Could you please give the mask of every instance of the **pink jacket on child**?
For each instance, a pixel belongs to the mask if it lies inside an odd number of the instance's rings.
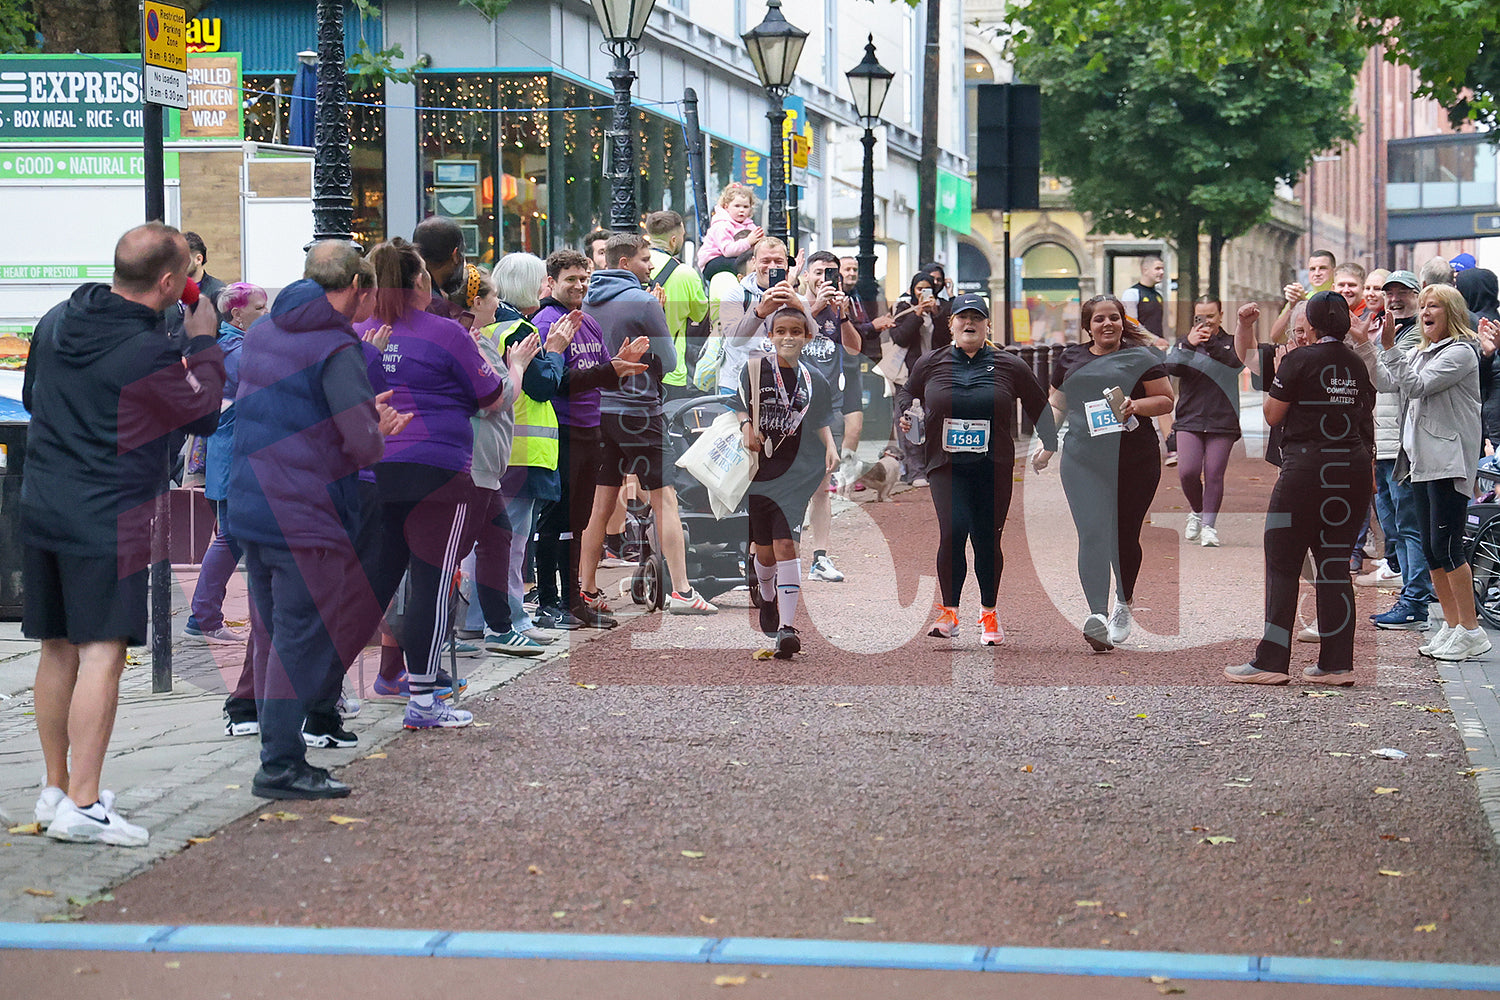
[[[753,229],[755,225],[754,220],[747,220],[743,223],[735,222],[725,207],[719,205],[714,212],[710,226],[697,255],[697,266],[700,271],[711,261],[722,256],[736,258],[752,247],[748,239],[735,239],[735,234],[744,230]]]

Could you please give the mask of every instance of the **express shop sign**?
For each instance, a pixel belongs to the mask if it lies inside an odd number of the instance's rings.
[[[143,125],[141,71],[129,63],[139,57],[124,55],[93,58],[70,56],[0,56],[0,141],[50,141],[88,139],[131,139],[139,141]]]

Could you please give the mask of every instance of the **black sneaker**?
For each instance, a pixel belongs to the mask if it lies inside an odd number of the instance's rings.
[[[303,736],[306,746],[313,748],[350,748],[358,745],[358,736],[343,728],[341,720],[336,716],[332,718],[317,718],[309,716],[303,727]]]
[[[584,622],[578,617],[557,605],[548,605],[540,608],[535,619],[536,624],[539,628],[571,631],[584,627]]]
[[[618,621],[613,615],[595,610],[584,603],[580,602],[571,609],[571,614],[581,623],[582,627],[597,629],[612,629],[618,625]]]
[[[774,655],[776,659],[790,659],[801,650],[800,636],[796,628],[789,626],[783,626],[776,634],[776,647]]]
[[[759,609],[759,624],[761,632],[768,636],[776,636],[780,626],[780,620],[778,603],[774,598],[768,602],[763,597]]]

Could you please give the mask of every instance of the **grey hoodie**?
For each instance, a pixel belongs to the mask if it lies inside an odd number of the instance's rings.
[[[621,380],[621,389],[600,392],[600,409],[602,413],[639,413],[658,415],[662,413],[661,377],[677,367],[677,355],[661,304],[650,292],[646,291],[633,273],[622,269],[597,270],[591,276],[582,311],[596,321],[603,332],[606,356],[614,357],[625,342],[645,335],[650,341],[648,352],[641,360],[649,366],[647,372]]]

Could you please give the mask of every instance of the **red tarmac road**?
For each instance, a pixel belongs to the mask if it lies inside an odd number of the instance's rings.
[[[911,491],[837,520],[833,551],[850,582],[804,585],[821,629],[792,663],[752,659],[744,593],[726,595],[717,619],[643,617],[468,705],[482,727],[407,735],[342,772],[357,791],[339,804],[289,804],[297,821],[243,820],[115,890],[115,902],[89,908],[88,921],[314,925],[819,938],[1500,963],[1500,862],[1431,664],[1414,657],[1415,637],[1361,629],[1355,689],[1245,688],[1221,683],[1219,670],[1249,657],[1255,630],[1262,596],[1258,519],[1275,470],[1240,457],[1232,468],[1228,509],[1256,516],[1224,519],[1224,548],[1178,547],[1182,495],[1167,469],[1149,532],[1140,621],[1162,638],[1196,630],[1206,641],[1181,650],[1151,637],[1108,655],[1089,654],[1073,618],[1053,605],[1078,599],[1065,508],[1026,521],[1019,489],[1007,536],[1003,648],[979,649],[973,627],[951,645],[909,635],[936,538],[927,491]],[[777,971],[744,987],[746,995],[817,995],[816,976],[864,977],[858,995],[982,996],[1001,987],[969,974]],[[720,969],[670,968],[649,996],[699,996]],[[1089,981],[1056,995],[1156,995],[1154,985]],[[1291,996],[1253,985],[1187,983],[1193,997]],[[591,994],[613,996],[600,982],[629,983],[641,968],[615,965],[589,979]],[[505,977],[531,975],[515,962],[485,981],[499,997]],[[1048,997],[1064,980],[1026,978],[1024,989]],[[582,964],[546,966],[565,978],[590,975]],[[1391,598],[1362,592],[1361,618]],[[1370,756],[1384,746],[1408,752],[1400,762]],[[1377,996],[1323,988],[1297,996]],[[1310,662],[1315,647],[1299,646],[1293,671]],[[448,965],[417,965],[435,984]],[[368,821],[347,827],[327,822],[336,813]]]

